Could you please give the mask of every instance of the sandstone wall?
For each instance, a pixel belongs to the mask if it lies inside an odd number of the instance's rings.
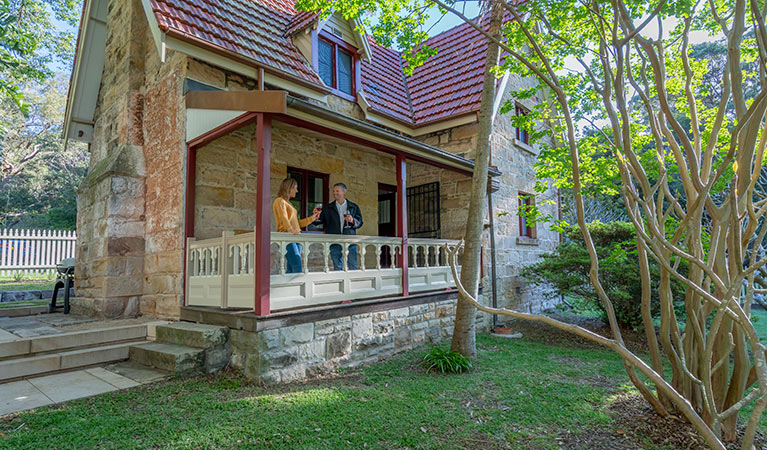
[[[537,179],[532,166],[537,160],[538,148],[521,144],[514,139],[516,132],[508,115],[497,115],[491,140],[492,146],[491,164],[495,166],[502,172],[499,190],[493,194],[498,304],[518,310],[536,312],[551,306],[558,301],[548,297],[544,291],[530,286],[519,274],[521,267],[538,261],[540,253],[552,251],[558,243],[559,235],[546,224],[537,224],[537,240],[519,239],[518,196],[520,192],[533,193]],[[409,183],[417,184],[430,181],[440,181],[442,208],[443,238],[459,238],[464,232],[471,182],[466,178],[445,170],[409,164]],[[477,124],[470,124],[420,137],[426,143],[471,159],[476,148]],[[491,292],[490,265],[492,255],[490,249],[489,230],[483,236],[484,277],[481,283],[488,298]],[[557,193],[554,188],[544,194],[536,196],[536,203],[545,214],[557,217]],[[528,84],[523,80],[510,80],[509,87],[503,98],[513,100],[513,91]],[[519,102],[530,107],[530,100]]]
[[[140,0],[123,1],[111,0],[108,9],[105,61],[95,118],[89,174],[78,192],[78,245],[76,275],[77,298],[72,305],[76,312],[108,317],[135,316],[138,312],[177,318],[181,283],[183,232],[184,121],[181,92],[186,60],[185,56],[170,51],[162,64],[148,28]]]
[[[329,174],[329,190],[337,182],[344,182],[348,188],[347,198],[361,206],[364,223],[357,234],[378,235],[378,183],[395,184],[394,158],[390,155],[334,140],[275,122],[272,130],[271,179],[271,200],[275,198],[281,182],[287,175],[288,167],[303,169]],[[230,231],[236,229],[252,229],[255,224],[257,157],[255,138],[255,125],[251,125],[210,143],[197,151],[196,189],[195,204],[195,238],[202,239],[220,236],[222,231]],[[329,191],[328,197],[332,202],[332,195]],[[276,229],[272,219],[272,230]]]
[[[268,383],[284,383],[329,373],[341,367],[352,367],[378,361],[425,343],[435,343],[452,336],[455,308],[455,293],[450,300],[439,299],[428,303],[363,314],[358,314],[255,332],[231,329],[230,342],[232,351],[231,364],[245,373],[248,377],[258,379]],[[477,330],[488,331],[491,317],[480,313],[477,317]]]

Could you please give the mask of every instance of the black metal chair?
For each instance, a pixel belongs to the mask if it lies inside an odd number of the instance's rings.
[[[73,257],[64,259],[56,265],[57,276],[49,309],[50,314],[51,313],[55,312],[57,308],[60,308],[56,303],[58,292],[60,288],[64,287],[64,297],[63,314],[69,314],[70,310],[70,289],[72,288],[74,279],[75,260]]]

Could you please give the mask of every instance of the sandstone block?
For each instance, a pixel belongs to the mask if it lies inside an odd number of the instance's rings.
[[[271,350],[279,347],[280,343],[280,329],[273,329],[271,330],[266,330],[256,333],[246,332],[257,338],[257,346],[253,349],[257,351]]]
[[[297,347],[288,347],[290,348],[260,353],[259,355],[260,365],[259,370],[263,372],[275,369],[279,369],[290,366],[298,362]]]
[[[227,188],[206,186],[197,186],[195,190],[195,204],[201,206],[209,206],[234,207],[234,192],[231,188]]]
[[[410,329],[405,327],[400,327],[395,330],[394,343],[397,348],[409,346],[411,343],[412,335]]]
[[[229,328],[221,326],[202,324],[198,324],[187,322],[179,322],[171,324],[156,326],[157,341],[199,348],[209,348],[226,345],[229,335]]]
[[[402,308],[394,309],[388,311],[388,316],[390,319],[403,318],[407,317],[409,314],[409,310],[406,306]]]
[[[437,318],[441,318],[448,317],[454,315],[454,306],[452,305],[438,305],[436,309],[436,316]]]
[[[369,336],[373,333],[373,326],[372,319],[369,314],[367,316],[359,319],[353,320],[353,330],[352,335],[354,339],[358,339]]]
[[[351,318],[347,316],[339,318],[315,322],[315,336],[323,336],[344,331],[350,331],[352,328]]]
[[[314,362],[324,360],[325,356],[326,345],[324,339],[320,339],[312,342],[298,345],[299,360],[303,362]]]
[[[314,323],[308,323],[304,324],[281,328],[279,331],[280,335],[280,341],[283,346],[291,345],[310,342],[314,336]]]
[[[343,332],[329,336],[326,341],[326,356],[328,360],[348,355],[351,351],[351,332]]]

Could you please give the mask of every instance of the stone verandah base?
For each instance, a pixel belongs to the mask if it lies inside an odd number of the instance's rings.
[[[230,339],[232,353],[230,365],[242,370],[248,377],[270,383],[285,383],[319,376],[333,371],[341,367],[353,367],[381,360],[424,343],[432,343],[452,336],[456,300],[453,294],[452,299],[367,313],[355,314],[260,331],[231,330]],[[488,315],[478,313],[477,320],[478,330],[487,330],[491,322]]]

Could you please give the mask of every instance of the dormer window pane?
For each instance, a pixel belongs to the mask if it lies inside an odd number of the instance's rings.
[[[319,76],[327,86],[334,87],[333,78],[333,45],[323,40],[318,40],[318,66]]]
[[[338,89],[347,94],[352,95],[353,90],[352,75],[353,68],[352,61],[352,55],[339,49],[337,54],[338,76]]]

